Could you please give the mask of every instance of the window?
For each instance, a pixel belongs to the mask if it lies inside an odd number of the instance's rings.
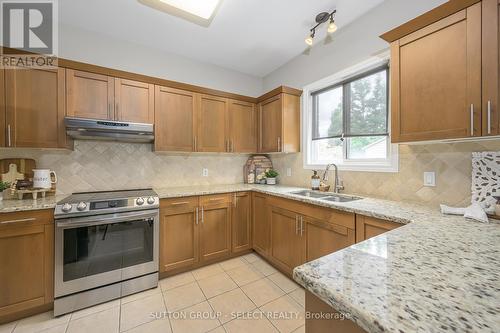
[[[388,110],[389,83],[388,76],[389,70],[387,64],[379,65],[367,69],[356,74],[326,85],[322,88],[314,87],[308,91],[309,99],[306,111],[308,119],[304,120],[305,146],[305,167],[317,168],[332,162],[338,164],[341,169],[367,171],[397,171],[397,146],[390,145]]]

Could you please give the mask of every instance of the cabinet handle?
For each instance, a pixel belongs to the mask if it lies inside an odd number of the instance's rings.
[[[221,201],[225,199],[226,198],[210,198],[209,201]]]
[[[471,136],[474,136],[474,106],[475,105],[471,104],[470,109],[470,113],[471,129]]]
[[[233,199],[234,199],[233,204],[234,207],[237,207],[237,196],[235,193]]]
[[[197,206],[195,209],[195,224],[198,225],[199,221],[199,209]]]
[[[201,210],[201,223],[204,224],[204,208],[202,205]]]
[[[36,218],[26,218],[22,219],[12,220],[4,221],[0,222],[0,224],[10,224],[14,223],[23,222],[36,221]]]
[[[277,151],[280,152],[281,150],[281,139],[279,136],[277,139],[277,148],[278,146]]]
[[[184,205],[190,203],[186,201],[182,202],[175,202],[170,204],[174,206],[177,205]]]
[[[491,134],[491,103],[490,99],[487,103],[487,133],[490,134]]]
[[[304,229],[303,220],[303,216],[300,216],[300,236],[302,237]]]
[[[8,146],[10,147],[12,146],[11,141],[11,126],[9,123],[7,127],[8,141]]]

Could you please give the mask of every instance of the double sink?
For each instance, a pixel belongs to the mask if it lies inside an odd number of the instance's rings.
[[[303,190],[299,191],[291,192],[289,193],[292,194],[304,197],[315,198],[321,200],[333,202],[349,202],[362,199],[363,198],[352,196],[340,195],[335,193],[321,192],[309,190]]]

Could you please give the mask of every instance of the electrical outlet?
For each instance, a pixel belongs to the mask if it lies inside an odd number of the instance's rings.
[[[203,168],[202,172],[202,176],[204,177],[208,177],[208,169],[207,168]]]
[[[292,169],[288,167],[286,170],[286,173],[287,177],[291,177],[292,175]]]
[[[424,172],[424,186],[427,186],[432,187],[436,186],[436,181],[435,172]]]

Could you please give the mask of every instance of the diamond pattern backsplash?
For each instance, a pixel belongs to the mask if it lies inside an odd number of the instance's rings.
[[[57,194],[69,194],[75,192],[101,190],[110,190],[130,188],[157,187],[168,187],[194,185],[223,184],[243,183],[243,167],[249,155],[229,154],[165,154],[152,152],[152,146],[148,144],[135,144],[108,142],[82,141],[75,141],[75,150],[11,149],[0,149],[0,158],[31,158],[35,159],[39,168],[46,168],[56,171],[58,179]],[[209,177],[202,177],[202,168],[209,168]]]
[[[346,193],[413,202],[423,203],[436,206],[441,203],[458,206],[469,206],[471,201],[471,183],[472,165],[471,161],[473,152],[494,151],[500,151],[500,139],[493,140],[472,142],[411,145],[400,145],[399,149],[400,165],[398,173],[363,172],[341,171],[339,174],[344,183]],[[291,154],[289,155],[271,155],[274,167],[280,172],[279,182],[285,185],[310,187],[310,181],[313,170],[303,169],[302,154]],[[425,171],[436,171],[436,187],[423,187],[423,175]],[[287,167],[292,168],[292,177],[285,176]]]

